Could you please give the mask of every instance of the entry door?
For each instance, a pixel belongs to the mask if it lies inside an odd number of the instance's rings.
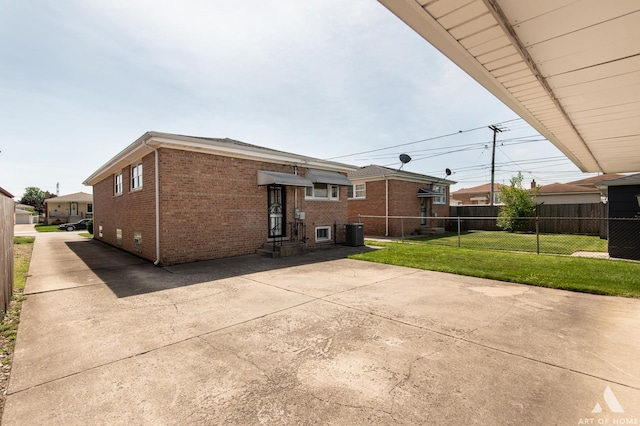
[[[78,204],[74,202],[73,202],[71,203],[70,204],[70,216],[77,216],[78,214]]]
[[[285,196],[284,187],[272,185],[273,186],[268,186],[268,217],[269,231],[268,233],[269,237],[281,237],[285,235],[284,227],[285,215]]]
[[[426,225],[427,223],[427,198],[421,198],[421,207],[420,211],[421,225]]]

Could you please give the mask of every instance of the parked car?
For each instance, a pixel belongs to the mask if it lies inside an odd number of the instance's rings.
[[[82,229],[87,229],[87,226],[88,222],[92,219],[83,219],[79,221],[74,223],[70,223],[62,224],[58,226],[58,229],[62,230],[71,231]]]

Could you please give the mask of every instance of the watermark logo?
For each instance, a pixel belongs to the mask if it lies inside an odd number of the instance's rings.
[[[598,400],[591,411],[592,417],[579,418],[578,425],[640,425],[640,419],[636,417],[628,417],[628,415],[624,415],[625,412],[623,407],[611,388],[607,385],[604,390],[602,397],[603,399]]]
[[[619,402],[610,387],[607,385],[605,389],[603,394],[604,398],[604,401],[608,407],[610,412],[617,413],[624,413],[624,410]],[[592,410],[591,413],[602,413],[603,411],[602,407],[598,401]]]

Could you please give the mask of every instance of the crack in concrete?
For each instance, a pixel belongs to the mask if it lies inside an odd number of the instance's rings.
[[[360,312],[396,323],[439,335],[501,353],[526,360],[556,368],[566,371],[582,375],[626,387],[631,389],[640,390],[640,386],[624,383],[572,368],[534,358],[526,355],[513,352],[469,339],[463,336],[459,336],[442,331],[429,328],[397,319],[385,316],[351,306],[328,300],[324,300],[325,302]]]

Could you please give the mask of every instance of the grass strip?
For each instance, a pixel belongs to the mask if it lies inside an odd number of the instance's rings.
[[[535,234],[529,233],[511,233],[504,231],[466,231],[460,234],[460,248],[483,249],[530,252],[536,252],[538,244],[541,253],[564,254],[571,254],[577,251],[607,252],[607,241],[596,236],[565,234],[540,234],[538,241]],[[446,233],[411,239],[412,242],[423,244],[458,247],[458,233]]]
[[[588,293],[629,297],[640,297],[640,263],[631,261],[531,254],[446,247],[427,245],[377,241],[370,243],[383,249],[352,255],[350,258],[394,265],[504,281]]]

